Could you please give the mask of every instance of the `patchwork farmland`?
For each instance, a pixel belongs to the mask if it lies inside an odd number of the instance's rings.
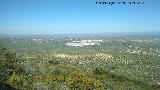
[[[116,34],[111,34],[71,35],[40,35],[18,36],[6,37],[0,38],[0,58],[1,62],[0,67],[1,71],[0,75],[2,83],[15,89],[20,90],[159,90],[160,88],[160,38],[159,34],[137,33],[114,33]]]

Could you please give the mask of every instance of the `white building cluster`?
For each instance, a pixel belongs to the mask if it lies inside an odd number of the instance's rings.
[[[104,41],[102,40],[81,40],[79,41],[74,41],[66,43],[67,46],[71,46],[80,47],[92,45],[101,44],[99,43]]]

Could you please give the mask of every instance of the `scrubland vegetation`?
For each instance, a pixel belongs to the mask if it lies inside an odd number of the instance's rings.
[[[160,36],[156,34],[150,34],[152,35],[144,34],[134,34],[130,34],[102,35],[42,35],[19,36],[11,37],[5,37],[0,39],[0,78],[0,82],[4,87],[3,89],[9,88],[19,90],[160,90]],[[77,47],[67,46],[66,43],[78,40],[92,40],[90,39],[104,40],[98,44],[94,45],[90,45],[81,47]]]

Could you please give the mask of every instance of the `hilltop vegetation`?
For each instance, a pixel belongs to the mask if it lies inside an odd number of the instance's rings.
[[[0,66],[1,72],[0,74],[1,78],[1,83],[8,85],[15,89],[26,90],[159,90],[160,88],[160,37],[153,35],[124,35],[106,36],[102,35],[76,36],[39,36],[15,37],[1,38],[0,43],[1,43],[0,50],[0,56],[1,62]],[[87,40],[92,40],[90,39],[99,40],[104,40],[98,44],[93,45],[89,45],[81,47],[77,47],[67,46],[66,43],[74,41]]]

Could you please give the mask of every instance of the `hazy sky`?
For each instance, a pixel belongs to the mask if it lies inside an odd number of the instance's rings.
[[[109,1],[107,0],[0,0],[0,34],[43,34],[66,33],[94,33],[99,32],[97,33],[108,32],[131,32],[156,31],[160,31],[160,0],[131,0],[134,1],[144,1],[144,5],[120,5],[116,4],[111,6],[112,5],[99,5],[101,4],[96,5],[96,1]],[[109,0],[112,1],[130,1],[128,0]]]

